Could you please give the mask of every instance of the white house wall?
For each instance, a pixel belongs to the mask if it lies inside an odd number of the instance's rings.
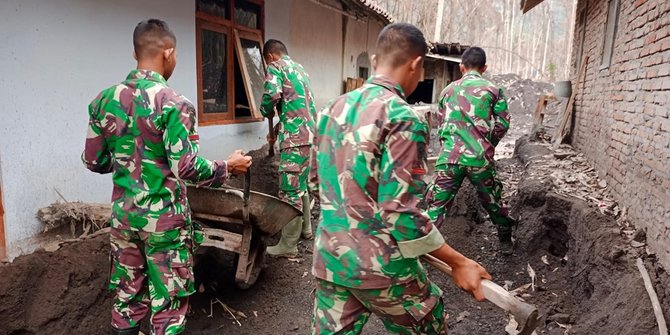
[[[138,21],[155,16],[167,21],[176,34],[178,41],[178,65],[170,84],[195,102],[196,92],[195,28],[194,1],[177,1],[145,0],[96,1],[84,0],[2,0],[0,4],[0,76],[0,94],[3,104],[0,114],[0,145],[2,183],[5,211],[5,226],[9,257],[32,251],[37,245],[34,237],[42,229],[35,217],[36,210],[59,200],[56,189],[69,201],[108,202],[111,194],[111,177],[97,175],[86,171],[79,158],[85,141],[87,121],[87,105],[101,89],[122,81],[135,64],[132,55],[132,32]],[[264,137],[264,122],[250,124],[204,127],[200,128],[203,153],[210,158],[222,158],[234,148],[250,149],[260,146]]]
[[[345,40],[346,40],[343,58],[344,65],[343,78],[346,79],[347,77],[358,78],[358,72],[357,59],[360,54],[366,52],[369,58],[374,53],[374,49],[377,37],[383,26],[377,20],[369,20],[361,21],[348,18],[347,23]],[[373,73],[372,67],[369,67],[369,74]]]
[[[290,53],[295,60],[302,64],[309,74],[317,108],[322,106],[331,99],[342,93],[341,77],[342,31],[342,15],[306,0],[299,1],[295,0],[291,2],[291,8],[289,24],[290,40]]]

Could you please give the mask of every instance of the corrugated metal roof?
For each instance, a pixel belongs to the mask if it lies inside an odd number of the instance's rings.
[[[395,19],[381,6],[375,1],[373,0],[356,0],[356,2],[357,2],[369,9],[375,13],[387,24],[394,22],[395,22]]]
[[[521,0],[521,9],[524,14],[529,11],[536,6],[543,2],[545,0]]]
[[[430,52],[437,55],[448,56],[453,56],[460,57],[465,50],[471,46],[466,45],[462,45],[459,43],[451,43],[433,42],[429,42]]]

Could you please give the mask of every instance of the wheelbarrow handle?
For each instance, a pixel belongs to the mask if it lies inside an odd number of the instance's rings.
[[[246,207],[246,205],[250,197],[250,193],[251,175],[251,171],[252,170],[248,169],[245,174],[244,177],[244,183],[243,198]]]

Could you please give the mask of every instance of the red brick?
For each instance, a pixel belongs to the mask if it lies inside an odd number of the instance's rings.
[[[576,107],[576,124],[573,143],[577,149],[585,153],[586,158],[617,192],[613,195],[622,205],[629,208],[629,217],[640,227],[655,231],[662,227],[665,235],[658,234],[650,239],[650,247],[670,244],[670,224],[666,225],[670,218],[667,205],[670,201],[670,146],[670,36],[670,0],[648,0],[620,1],[619,23],[616,34],[615,49],[611,66],[604,70],[599,69],[602,52],[606,18],[607,0],[588,0],[589,10],[588,24],[584,48],[585,53],[591,56],[584,88],[577,94]],[[670,269],[670,253],[665,253],[662,263]],[[572,68],[571,80],[576,80],[578,69]],[[571,62],[576,65],[576,57]],[[582,4],[587,0],[578,0]]]

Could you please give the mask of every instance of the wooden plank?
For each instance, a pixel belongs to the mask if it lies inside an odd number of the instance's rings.
[[[203,233],[205,237],[202,246],[215,247],[224,250],[239,253],[241,248],[242,235],[234,233],[224,230],[220,229],[208,228],[203,228]]]
[[[218,215],[201,213],[192,213],[192,217],[199,219],[212,221],[219,222],[235,224],[244,225],[243,221],[239,219],[222,216]]]
[[[637,258],[636,264],[644,282],[644,286],[648,294],[651,301],[652,307],[656,318],[659,331],[659,334],[668,334],[668,330],[666,322],[664,316],[662,308],[657,295],[655,291],[649,275],[643,262],[641,258]]]
[[[356,83],[356,89],[357,89],[363,86],[365,82],[365,79],[363,78],[357,78]]]
[[[534,138],[542,125],[544,118],[544,112],[549,101],[554,101],[557,99],[551,93],[546,95],[541,95],[536,106],[533,116],[533,123],[531,131],[531,137]]]
[[[345,93],[351,92],[351,91],[355,89],[355,79],[349,77],[348,79],[347,77],[345,88]]]
[[[565,130],[569,122],[572,115],[572,112],[576,95],[580,88],[582,83],[585,79],[585,77],[589,56],[586,56],[582,62],[578,77],[577,82],[574,86],[565,111],[564,111],[562,119],[560,124],[557,128],[553,138],[553,143],[552,148],[557,149],[563,141],[565,134]]]
[[[2,192],[1,185],[0,186],[0,261],[4,261],[7,260],[6,247],[5,235],[4,222],[4,212]]]

